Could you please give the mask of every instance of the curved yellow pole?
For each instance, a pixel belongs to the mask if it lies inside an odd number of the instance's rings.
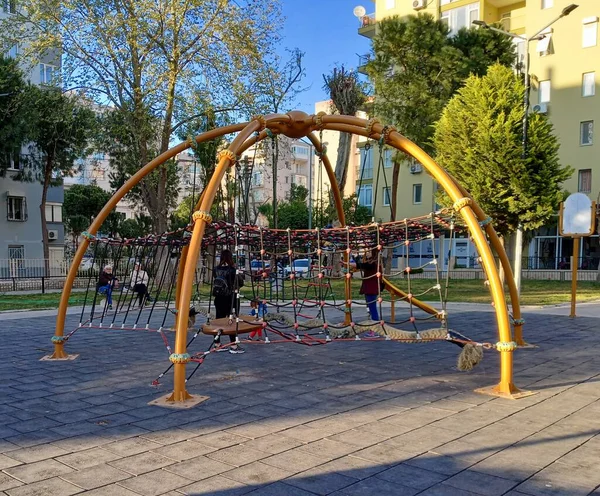
[[[497,347],[501,354],[501,376],[499,384],[487,392],[502,396],[513,397],[520,392],[514,384],[512,377],[513,351],[517,345],[512,341],[511,330],[504,292],[502,287],[491,249],[487,242],[476,215],[472,208],[473,200],[469,197],[464,196],[451,176],[444,170],[427,154],[418,146],[394,130],[383,126],[379,123],[374,121],[369,122],[355,117],[334,115],[323,117],[324,128],[364,135],[377,137],[384,133],[386,142],[395,148],[407,153],[420,162],[430,174],[444,189],[454,203],[455,210],[461,214],[468,227],[474,242],[482,259],[482,264],[487,275],[495,308],[499,339]]]
[[[191,146],[191,142],[187,141],[174,147],[160,155],[143,167],[119,188],[95,218],[87,231],[90,236],[94,236],[100,227],[121,199],[147,175],[165,162]],[[56,323],[55,335],[52,339],[54,346],[54,352],[50,358],[57,359],[67,359],[68,355],[64,350],[64,327],[68,302],[76,275],[84,255],[91,240],[86,236],[79,246],[75,254],[65,281],[59,305]],[[195,141],[199,143],[242,130],[246,123],[227,126],[209,131],[196,137]]]
[[[255,120],[246,125],[233,141],[227,150],[221,151],[221,157],[215,170],[204,191],[200,207],[193,215],[194,224],[181,285],[180,297],[177,308],[175,347],[175,352],[170,358],[174,366],[174,389],[172,394],[166,401],[173,402],[183,402],[191,398],[185,387],[185,368],[190,359],[186,347],[190,299],[193,286],[195,269],[200,251],[206,224],[211,222],[210,212],[217,190],[226,172],[227,168],[235,162],[237,154],[242,144],[250,135],[261,127],[261,123]]]
[[[523,337],[523,326],[524,322],[521,315],[520,300],[509,259],[496,231],[491,223],[486,223],[485,230],[492,246],[498,255],[499,259],[506,276],[506,282],[508,286],[513,314],[514,339],[518,346],[529,346]],[[482,208],[473,200],[472,207],[480,222],[484,222],[488,219]],[[472,198],[465,188],[461,185],[451,176],[457,186],[463,195]]]

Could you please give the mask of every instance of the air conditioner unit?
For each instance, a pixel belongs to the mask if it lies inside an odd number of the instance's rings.
[[[419,163],[414,163],[410,165],[410,173],[413,174],[417,174],[422,172],[422,165]]]
[[[413,4],[412,5],[414,10],[421,10],[426,8],[427,6],[427,0],[413,0]]]
[[[546,103],[540,103],[538,104],[537,104],[532,107],[532,111],[537,113],[546,114],[548,111],[548,104]]]
[[[58,238],[58,230],[48,230],[48,239],[51,240],[57,240]]]

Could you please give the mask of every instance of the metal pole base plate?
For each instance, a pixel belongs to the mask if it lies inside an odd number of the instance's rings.
[[[172,393],[167,394],[149,402],[148,405],[151,406],[157,406],[176,409],[188,409],[193,407],[209,399],[209,396],[204,396],[198,395],[190,396],[183,401],[174,401],[170,400]]]
[[[54,355],[47,355],[41,358],[40,357],[40,361],[71,361],[77,359],[79,356],[79,354],[70,354],[63,357],[54,357]]]
[[[537,394],[537,391],[523,391],[516,389],[513,391],[509,392],[499,391],[498,385],[475,389],[474,392],[491,396],[514,400],[523,398]]]

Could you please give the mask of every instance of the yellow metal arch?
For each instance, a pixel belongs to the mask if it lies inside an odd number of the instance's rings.
[[[336,208],[341,225],[345,225],[341,195],[329,160],[323,150],[323,146],[312,131],[324,129],[342,131],[377,139],[383,138],[387,144],[410,155],[420,162],[447,193],[454,203],[455,210],[460,213],[468,227],[482,260],[482,265],[487,275],[495,309],[499,341],[496,346],[501,355],[500,381],[496,386],[479,391],[486,393],[515,398],[522,394],[513,383],[513,352],[517,345],[512,339],[510,322],[504,293],[491,250],[480,222],[486,218],[481,209],[462,187],[423,150],[391,127],[381,125],[377,120],[366,120],[351,116],[329,115],[320,114],[311,116],[299,111],[258,117],[249,122],[216,129],[197,136],[193,141],[200,143],[227,134],[239,132],[228,149],[220,152],[217,166],[199,200],[193,215],[193,229],[189,245],[183,250],[177,279],[176,302],[177,313],[175,347],[171,360],[174,364],[174,389],[167,402],[185,402],[192,399],[185,387],[185,369],[189,359],[186,347],[189,308],[197,262],[206,225],[211,222],[210,211],[218,188],[228,168],[233,165],[240,154],[252,145],[266,137],[267,130],[293,138],[308,137],[323,158],[323,165],[330,180]],[[94,236],[106,218],[124,196],[150,172],[176,155],[192,146],[192,141],[187,141],[167,151],[143,167],[119,189],[98,215],[87,231]],[[66,358],[62,339],[68,300],[76,273],[90,241],[86,238],[79,247],[72,263],[61,298],[57,318],[53,358]],[[489,223],[485,228],[507,274],[511,275],[508,259],[492,227]],[[514,317],[520,319],[518,296],[512,280],[508,277]],[[350,298],[349,280],[346,285],[346,297]]]

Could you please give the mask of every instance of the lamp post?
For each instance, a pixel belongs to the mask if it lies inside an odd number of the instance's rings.
[[[523,36],[496,28],[481,20],[476,20],[471,23],[474,25],[497,32],[515,39],[522,40],[525,44],[525,63],[524,72],[525,79],[524,84],[525,88],[524,95],[524,112],[522,124],[522,158],[526,159],[528,151],[528,117],[530,102],[530,65],[529,44],[531,41],[540,40],[546,36],[543,32],[559,20],[574,11],[579,6],[576,4],[570,4],[561,11],[560,15],[547,24],[533,35],[529,37]],[[517,291],[520,295],[521,285],[522,261],[523,237],[523,230],[521,224],[519,224],[516,232],[514,262],[514,277]]]

